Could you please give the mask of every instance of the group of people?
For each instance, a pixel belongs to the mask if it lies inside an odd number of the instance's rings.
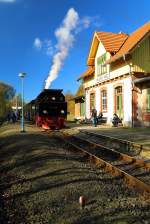
[[[102,119],[103,115],[103,114],[101,111],[97,117],[97,110],[94,108],[93,108],[91,113],[91,117],[93,125],[96,127],[98,123],[100,123]],[[122,121],[118,116],[116,113],[114,113],[112,121],[113,126],[116,127],[117,127],[119,123],[122,123]]]
[[[10,122],[15,123],[19,118],[19,112],[9,111],[8,110],[7,117],[7,122],[10,123]]]

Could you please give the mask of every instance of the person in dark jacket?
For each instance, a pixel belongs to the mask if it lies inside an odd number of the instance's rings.
[[[12,119],[13,124],[14,123],[16,122],[16,116],[13,110],[11,117]]]
[[[100,123],[101,123],[103,115],[103,113],[101,111],[97,117],[97,124]]]
[[[9,123],[11,119],[11,113],[12,112],[8,111],[7,118],[7,122]]]
[[[93,107],[91,114],[92,121],[94,126],[96,127],[97,125],[97,110],[94,108]]]
[[[119,122],[120,122],[120,119],[116,113],[114,113],[112,121],[113,126],[116,127],[117,127]]]

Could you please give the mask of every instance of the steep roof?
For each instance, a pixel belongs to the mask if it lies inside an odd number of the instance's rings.
[[[101,32],[95,32],[93,36],[89,53],[87,60],[88,69],[83,73],[81,75],[78,79],[79,80],[93,74],[95,69],[94,66],[94,62],[99,43],[101,42],[106,50],[107,52],[114,53],[114,54],[110,59],[106,61],[106,64],[112,63],[113,62],[127,54],[130,53],[150,31],[150,21],[146,23],[138,29],[129,35],[128,35],[124,33]]]
[[[121,47],[125,41],[128,37],[128,35],[124,33],[120,33],[104,32],[96,32],[96,33],[98,37],[99,41],[101,41],[105,48],[107,52],[117,52]]]
[[[88,69],[80,75],[80,76],[77,80],[78,82],[81,78],[82,79],[89,76],[93,74],[95,70],[95,67],[94,66],[90,66],[89,68],[88,66]]]
[[[106,51],[112,53],[116,53],[121,47],[128,37],[128,35],[124,33],[118,33],[106,32],[100,31],[102,32],[96,32],[94,33],[90,48],[89,54],[87,60],[87,65],[89,66],[94,65],[94,61],[98,47],[100,42],[102,43]]]
[[[107,63],[110,63],[115,61],[124,55],[130,52],[142,39],[150,30],[150,21],[148,22],[138,29],[132,33],[131,34],[127,39],[123,45],[118,52],[107,61]]]

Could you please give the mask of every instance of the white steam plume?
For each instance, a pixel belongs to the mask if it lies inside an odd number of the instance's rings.
[[[57,39],[57,46],[56,44],[57,51],[52,60],[53,62],[53,63],[50,70],[48,74],[48,77],[45,82],[45,89],[48,89],[50,86],[53,80],[54,80],[57,78],[58,74],[62,67],[64,61],[68,54],[68,52],[73,43],[74,39],[74,34],[73,32],[77,26],[79,19],[78,13],[72,8],[70,8],[67,13],[63,21],[62,26],[58,28],[55,32],[55,35]]]

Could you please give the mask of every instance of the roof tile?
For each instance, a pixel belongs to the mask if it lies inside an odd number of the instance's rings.
[[[121,47],[125,41],[128,37],[128,35],[124,33],[120,33],[104,32],[96,32],[97,36],[99,40],[100,41],[101,41],[104,46],[106,50],[106,51],[111,52],[117,52]]]
[[[132,33],[131,34],[127,39],[119,51],[106,62],[109,63],[113,62],[121,57],[125,54],[130,52],[139,42],[150,30],[150,21],[148,22],[138,29]]]

